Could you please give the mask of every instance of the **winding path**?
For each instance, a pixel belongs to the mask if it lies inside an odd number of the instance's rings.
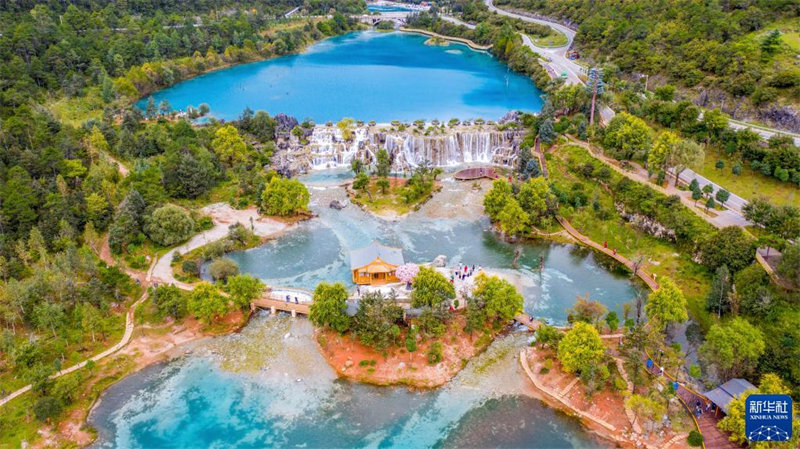
[[[119,342],[104,351],[81,362],[60,371],[50,376],[51,379],[56,379],[67,374],[74,372],[86,366],[89,361],[96,362],[113,354],[128,344],[132,336],[135,323],[134,324],[135,311],[138,306],[148,298],[148,293],[146,289],[141,297],[135,302],[131,306],[126,313],[126,319],[125,330],[123,336]],[[0,407],[19,396],[31,390],[32,386],[29,384],[17,390],[0,400]]]
[[[738,196],[731,194],[731,207],[721,211],[716,211],[714,216],[708,214],[699,209],[688,190],[679,190],[669,181],[666,188],[649,182],[649,174],[637,164],[631,163],[633,170],[626,170],[617,165],[617,161],[597,152],[591,144],[572,138],[571,143],[580,146],[589,152],[591,156],[605,164],[620,174],[634,181],[644,184],[665,195],[677,195],[685,206],[701,218],[717,228],[723,228],[729,226],[747,226],[753,224],[738,212],[746,202]],[[716,191],[722,187],[697,174],[687,168],[680,176],[681,180],[688,184],[695,177],[701,185],[712,184]]]

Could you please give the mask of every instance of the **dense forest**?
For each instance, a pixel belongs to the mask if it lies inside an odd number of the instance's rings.
[[[215,123],[198,129],[176,115],[167,104],[149,104],[143,111],[131,107],[132,102],[153,91],[214,68],[295,52],[316,40],[358,28],[358,23],[337,11],[359,12],[366,8],[362,2],[309,1],[304,3],[255,1],[3,2],[0,6],[0,139],[0,389],[1,396],[32,382],[35,395],[18,411],[0,414],[0,432],[5,440],[13,430],[30,439],[31,414],[42,421],[57,417],[85,385],[70,375],[53,382],[47,376],[112,346],[123,335],[126,309],[144,290],[125,270],[145,270],[157,250],[177,244],[211,225],[211,220],[192,210],[217,187],[221,199],[237,206],[272,207],[272,195],[283,187],[269,167],[276,129],[281,125],[264,111],[246,111],[232,124]],[[311,15],[331,15],[330,19],[286,19],[282,16],[297,5]],[[305,207],[301,202],[279,212],[293,213]],[[106,265],[112,257],[118,266]]]
[[[597,2],[593,0],[569,0],[554,2],[543,0],[498,0],[496,5],[530,11],[570,21],[577,27],[576,47],[597,63],[611,63],[607,71],[621,70],[630,77],[639,74],[655,77],[650,85],[657,85],[658,78],[680,86],[701,105],[720,107],[735,116],[756,116],[766,121],[797,131],[800,127],[800,118],[781,106],[796,105],[800,96],[800,71],[795,62],[799,49],[793,42],[798,30],[796,19],[800,11],[800,2],[793,0],[759,1],[755,0],[710,2],[701,0],[666,0],[634,2],[621,0]]]

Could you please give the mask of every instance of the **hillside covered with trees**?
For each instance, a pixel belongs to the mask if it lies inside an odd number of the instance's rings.
[[[649,76],[651,87],[666,82],[678,85],[701,106],[720,107],[732,116],[757,118],[773,125],[795,131],[800,130],[797,106],[800,95],[800,69],[796,64],[799,48],[796,39],[798,30],[797,17],[800,12],[800,2],[795,0],[710,2],[699,0],[666,0],[633,2],[620,0],[598,2],[593,0],[567,0],[555,2],[544,0],[497,0],[497,6],[532,12],[568,21],[577,27],[576,48],[595,63],[604,65],[607,76],[615,76],[619,70],[624,77]]]

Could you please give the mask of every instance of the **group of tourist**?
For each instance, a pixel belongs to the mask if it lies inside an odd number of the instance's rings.
[[[457,269],[456,269],[451,273],[450,280],[451,284],[454,283],[456,278],[462,281],[466,280],[472,276],[477,272],[481,271],[482,267],[474,265],[469,266],[464,264],[460,262]]]

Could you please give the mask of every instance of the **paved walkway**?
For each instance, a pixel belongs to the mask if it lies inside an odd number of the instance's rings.
[[[707,449],[737,449],[741,447],[730,441],[727,434],[717,428],[717,424],[720,418],[716,417],[713,412],[705,410],[706,404],[710,402],[708,398],[692,389],[687,387],[683,383],[679,382],[676,394],[694,421],[696,426],[704,438],[704,447]],[[656,362],[648,358],[653,363],[647,370],[654,376],[663,376],[671,382],[677,381],[665,371],[662,375],[661,369]],[[699,403],[704,412],[698,418],[694,412],[695,407]]]
[[[209,243],[222,239],[228,234],[229,226],[240,223],[244,226],[252,229],[255,234],[262,237],[273,235],[284,230],[288,225],[284,223],[260,216],[254,208],[242,210],[235,210],[225,203],[215,203],[203,208],[202,211],[212,217],[214,226],[210,229],[194,236],[185,244],[172,249],[158,259],[148,274],[148,281],[172,284],[184,289],[190,289],[187,285],[175,279],[171,265],[175,252],[185,254]]]
[[[666,188],[650,182],[648,173],[642,167],[635,163],[630,163],[632,170],[625,170],[620,167],[617,160],[608,157],[601,153],[596,151],[592,145],[571,137],[571,143],[578,145],[585,149],[595,158],[603,162],[611,168],[629,179],[642,183],[665,195],[677,195],[685,206],[701,218],[718,228],[733,226],[747,226],[753,224],[733,209],[726,209],[722,211],[715,211],[715,216],[710,215],[701,210],[695,203],[696,203],[691,197],[691,192],[677,189],[670,181]],[[712,183],[704,178],[700,177],[697,182]],[[685,178],[684,173],[681,173],[681,179]]]
[[[60,371],[50,376],[51,379],[56,379],[62,376],[76,371],[86,366],[89,360],[96,362],[109,356],[116,352],[128,344],[132,336],[135,323],[134,324],[135,311],[138,306],[148,298],[148,294],[146,290],[145,293],[135,302],[131,306],[126,313],[126,322],[124,334],[120,341],[113,346],[98,354],[88,359]],[[0,400],[0,406],[4,405],[19,396],[31,390],[32,386],[29,384],[19,389]]]

